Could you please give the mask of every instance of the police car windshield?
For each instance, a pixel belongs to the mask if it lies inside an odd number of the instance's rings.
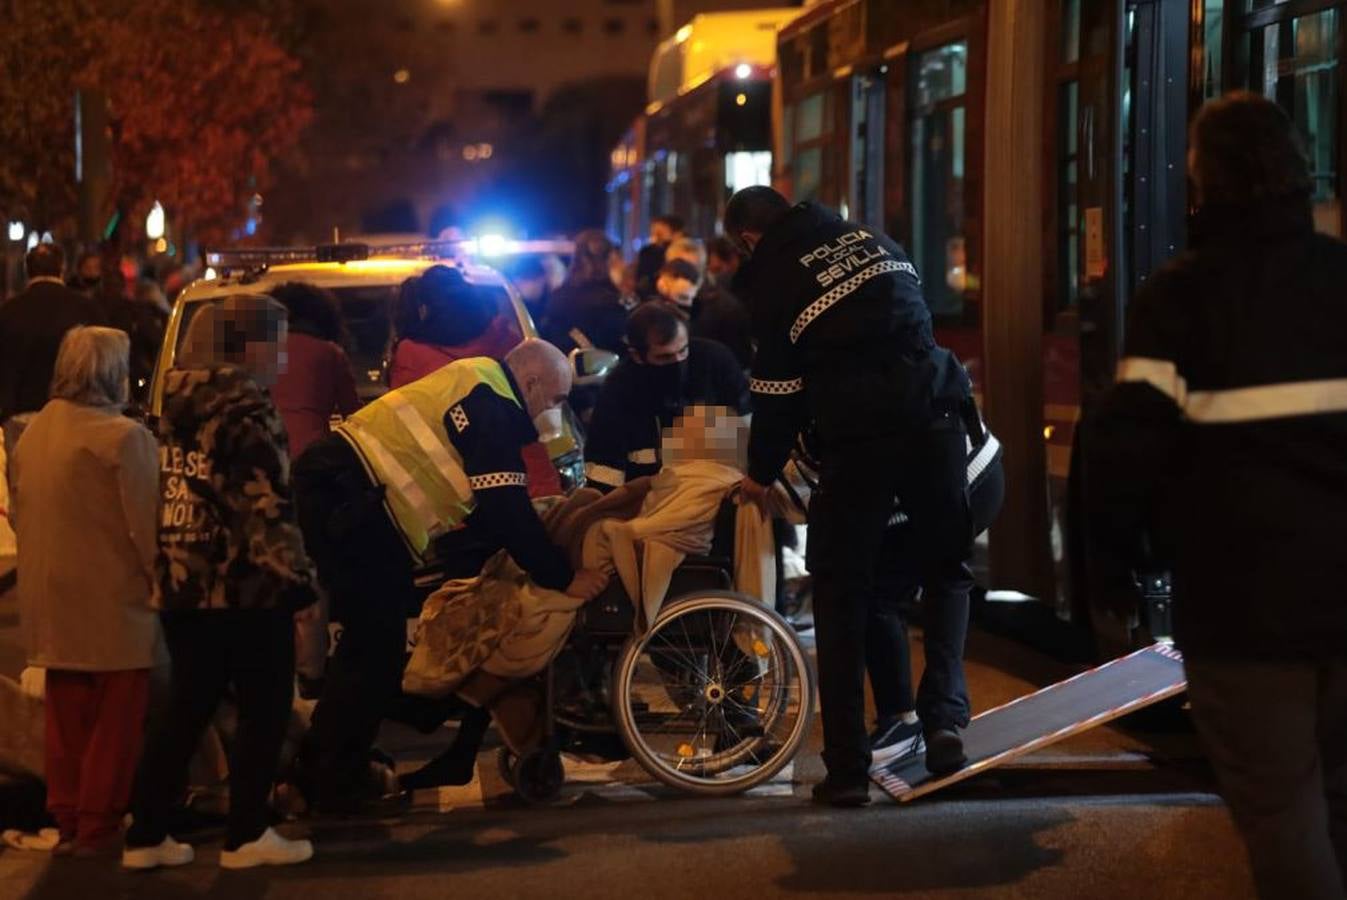
[[[384,363],[396,335],[394,326],[399,285],[363,286],[328,288],[337,300],[349,339],[346,347],[356,379],[358,392],[362,400],[372,399],[385,389]],[[505,288],[494,285],[483,285],[478,288],[493,299],[500,313],[498,326],[507,338],[506,345],[510,346],[523,340],[524,334]],[[181,325],[178,331],[175,353],[180,352],[191,320],[200,309],[214,300],[185,304]]]

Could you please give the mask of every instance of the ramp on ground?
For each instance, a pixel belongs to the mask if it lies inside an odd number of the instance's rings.
[[[978,774],[1184,691],[1186,685],[1181,653],[1170,645],[1158,643],[1017,699],[974,717],[963,735],[968,764],[956,772],[939,778],[926,771],[924,754],[898,759],[871,772],[872,779],[893,798],[906,802]]]

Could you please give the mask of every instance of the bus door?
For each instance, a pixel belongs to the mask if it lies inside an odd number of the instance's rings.
[[[1111,385],[1123,345],[1126,311],[1131,298],[1158,266],[1183,247],[1187,204],[1185,160],[1190,55],[1188,5],[1164,0],[1061,0],[1061,53],[1064,61],[1056,84],[1058,139],[1056,275],[1047,313],[1045,434],[1048,438],[1054,521],[1065,540],[1059,545],[1069,593],[1063,611],[1091,622],[1103,655],[1116,654],[1168,626],[1149,609],[1167,611],[1167,584],[1142,578],[1155,603],[1140,604],[1131,568],[1088,547],[1079,518],[1089,494],[1074,452],[1080,447],[1076,426],[1096,395]]]

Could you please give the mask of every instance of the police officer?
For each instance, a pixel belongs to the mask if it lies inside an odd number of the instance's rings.
[[[662,430],[671,427],[677,415],[690,405],[725,406],[744,416],[750,411],[748,381],[731,352],[717,342],[689,337],[687,323],[665,303],[652,301],[641,305],[629,318],[627,329],[628,354],[607,378],[599,395],[586,446],[586,471],[588,483],[601,490],[611,490],[631,479],[657,473],[661,468],[660,451]]]
[[[933,715],[943,721],[967,719],[969,708],[962,658],[970,611],[969,596],[973,581],[970,559],[932,571],[924,570],[909,517],[897,497],[887,523],[866,632],[866,667],[874,698],[876,725],[869,738],[874,765],[884,764],[924,749],[918,704],[932,717],[934,705],[946,707]],[[1005,498],[1001,443],[988,431],[984,443],[977,447],[967,441],[967,480],[970,506],[975,536],[990,528]],[[820,466],[817,436],[812,428],[801,434],[792,456],[794,477],[783,478],[781,483],[799,511],[807,514],[809,500],[817,489]],[[919,595],[921,612],[926,615],[925,665],[918,702],[914,702],[906,617]],[[942,616],[943,622],[929,621],[932,616]]]
[[[956,357],[935,342],[916,269],[896,243],[871,228],[850,223],[812,202],[793,206],[771,188],[753,186],[737,193],[726,208],[724,230],[746,255],[734,286],[752,310],[757,349],[751,384],[755,407],[743,497],[765,505],[768,486],[778,477],[803,426],[812,418],[818,429],[822,461],[819,492],[810,505],[809,565],[813,578],[827,778],[813,790],[816,801],[848,806],[867,804],[871,754],[865,728],[863,685],[867,616],[881,546],[895,497],[901,497],[920,547],[921,566],[931,571],[962,563],[969,556],[972,530],[965,478],[965,443],[984,439],[971,406],[971,385]],[[965,715],[951,715],[946,704],[934,704],[923,718],[929,770],[944,773],[965,763],[959,728],[967,724]]]
[[[331,662],[305,750],[304,766],[321,807],[362,807],[369,755],[381,721],[399,692],[405,652],[406,618],[417,614],[420,602],[413,583],[413,569],[434,552],[446,562],[448,577],[471,577],[501,547],[540,585],[588,600],[599,593],[608,579],[600,572],[574,571],[561,550],[551,543],[528,497],[521,448],[538,440],[548,414],[564,402],[572,381],[570,363],[553,345],[532,339],[511,350],[502,364],[486,357],[456,361],[373,402],[348,419],[334,434],[315,443],[295,465],[295,486],[301,527],[343,630]]]

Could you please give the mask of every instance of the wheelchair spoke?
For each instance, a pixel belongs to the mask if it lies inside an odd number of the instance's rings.
[[[712,647],[716,657],[717,661],[723,664],[727,648],[733,640],[733,627],[732,622],[737,619],[738,613],[727,613],[733,617],[725,629],[725,644],[717,644],[714,623],[712,628],[711,637]],[[722,612],[718,618],[721,622],[726,621],[723,617],[727,614]]]
[[[657,636],[664,644],[670,657],[676,657],[675,661],[684,666],[704,680],[709,680],[709,673],[701,667],[694,656],[684,654],[682,650],[672,644],[664,634],[660,632]],[[653,658],[656,651],[647,646],[647,648]]]
[[[689,657],[695,659],[698,654],[691,635],[688,631],[687,624],[688,616],[683,616],[678,619],[679,625],[684,637]],[[703,674],[706,674],[705,670],[702,670]]]
[[[743,738],[733,726],[730,722],[723,705],[717,707],[720,719],[722,733],[728,732],[733,739],[733,744],[730,746],[736,746],[743,742]]]

